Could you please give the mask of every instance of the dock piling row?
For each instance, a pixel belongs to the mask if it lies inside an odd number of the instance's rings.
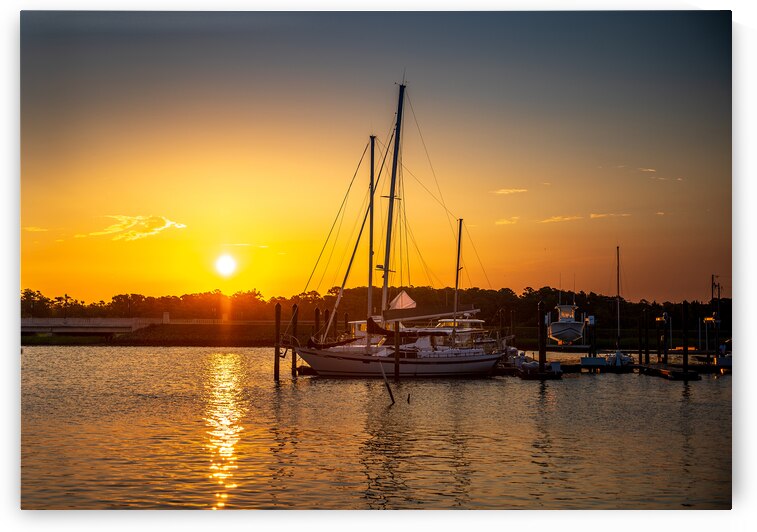
[[[281,304],[277,303],[275,307],[275,337],[274,370],[274,381],[279,382],[280,353],[281,347],[280,331],[281,321]]]

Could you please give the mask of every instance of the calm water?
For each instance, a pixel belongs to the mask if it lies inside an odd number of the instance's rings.
[[[304,377],[291,381],[289,357],[283,361],[281,384],[273,384],[271,349],[46,347],[24,347],[22,358],[21,504],[23,508],[334,508],[338,509],[433,508],[509,509],[514,508],[730,508],[731,502],[731,377],[708,377],[688,385],[640,375],[580,375],[542,384],[505,377],[476,380],[405,381],[393,386],[397,403],[390,407],[383,380],[338,380]]]

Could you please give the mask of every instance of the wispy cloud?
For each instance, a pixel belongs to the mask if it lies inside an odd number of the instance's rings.
[[[179,229],[185,228],[187,225],[172,221],[162,216],[138,216],[116,215],[106,215],[117,222],[100,231],[96,231],[85,234],[78,234],[74,237],[81,238],[93,236],[114,235],[112,240],[121,240],[132,241],[151,236],[156,235],[165,230],[172,227]]]
[[[684,181],[684,178],[680,177],[676,178],[676,182],[677,181],[681,182]]]
[[[253,247],[261,249],[268,249],[269,247],[268,245],[249,243],[226,243],[228,244],[223,244],[223,246],[232,247]]]
[[[541,185],[546,186],[550,186],[553,184],[550,182],[542,182]]]
[[[631,214],[625,213],[591,213],[590,216],[591,219],[598,219],[612,217],[627,217],[631,216]]]
[[[492,192],[492,193],[500,195],[507,195],[519,193],[523,193],[527,192],[527,189],[521,189],[512,188],[508,189],[500,189],[493,191]]]
[[[642,172],[655,173],[656,171],[656,169],[650,168],[638,168],[638,170]]]
[[[548,223],[565,222],[577,220],[584,218],[581,216],[553,216],[551,217],[540,221],[537,223]]]
[[[626,165],[616,165],[616,168],[621,169],[626,167]]]
[[[507,218],[506,218],[495,221],[495,225],[509,225],[516,224],[520,218],[521,217],[515,216]]]
[[[666,181],[667,179],[668,178],[656,176],[654,175],[650,175],[649,178],[655,180],[662,181]]]
[[[28,226],[24,227],[24,230],[30,232],[47,232],[48,230],[49,229],[33,226]]]
[[[655,213],[656,215],[660,216],[664,216],[665,214],[665,212],[659,211]]]

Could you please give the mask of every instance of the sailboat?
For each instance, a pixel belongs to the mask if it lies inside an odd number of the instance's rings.
[[[616,254],[617,276],[616,274],[617,284],[616,300],[617,306],[617,325],[616,348],[616,353],[607,356],[607,362],[608,366],[621,367],[633,365],[633,360],[630,356],[623,353],[620,348],[620,304],[621,300],[620,293],[620,257],[619,246],[616,246]]]
[[[320,376],[347,377],[381,377],[387,374],[397,374],[401,377],[437,377],[482,376],[490,373],[504,352],[496,341],[490,342],[482,321],[470,318],[477,309],[462,310],[458,306],[458,297],[462,232],[462,219],[458,220],[457,258],[453,312],[429,313],[417,308],[400,294],[390,306],[388,297],[394,205],[397,198],[396,189],[405,83],[399,85],[399,97],[393,151],[384,261],[375,268],[383,273],[381,316],[377,320],[372,311],[373,265],[373,198],[375,190],[373,171],[374,147],[375,136],[371,136],[371,176],[368,213],[370,220],[368,271],[368,308],[364,331],[349,338],[327,344],[323,339],[311,338],[307,345],[294,348],[298,353]],[[404,327],[403,322],[422,320],[441,320],[433,327]],[[341,300],[344,283],[337,297],[336,304]],[[356,329],[362,329],[362,322],[355,322]]]

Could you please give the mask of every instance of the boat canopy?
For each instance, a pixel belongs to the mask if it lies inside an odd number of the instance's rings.
[[[558,321],[575,321],[575,311],[578,307],[574,305],[557,305],[556,308],[558,312]]]
[[[422,336],[447,336],[449,331],[437,331],[433,329],[419,329],[411,328],[409,329],[400,329],[399,334],[400,338],[416,338]],[[390,330],[383,328],[379,325],[370,317],[367,321],[368,334],[384,335],[382,336],[392,337],[395,335],[395,331]]]
[[[450,317],[454,317],[455,313],[450,309],[414,308],[408,309],[394,309],[386,310],[383,314],[384,322],[399,321],[412,321],[429,320]],[[472,305],[466,306],[461,305],[458,310],[457,315],[461,316],[465,314],[477,314],[481,309],[475,309]]]
[[[479,329],[483,328],[484,320],[480,319],[470,319],[465,318],[461,319],[440,319],[436,325],[437,328],[450,328],[454,327],[461,328],[468,328]]]

